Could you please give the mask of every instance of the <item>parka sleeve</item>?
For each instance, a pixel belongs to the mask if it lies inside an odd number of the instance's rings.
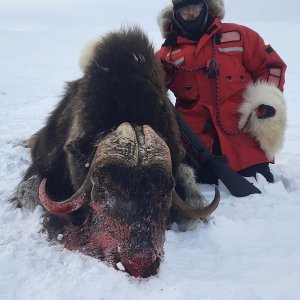
[[[274,84],[276,86],[282,91],[285,83],[285,78],[286,64],[271,46],[272,45],[266,45],[264,41],[261,36],[250,28],[244,27],[243,37],[244,41],[244,63],[246,68],[252,75],[252,77],[255,82],[260,80],[261,81]]]

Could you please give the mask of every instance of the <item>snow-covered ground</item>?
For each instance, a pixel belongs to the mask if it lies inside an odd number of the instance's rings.
[[[218,300],[298,300],[300,296],[300,105],[300,57],[299,24],[254,23],[249,25],[256,30],[277,50],[287,63],[288,67],[285,92],[288,106],[288,127],[285,146],[272,169],[277,183],[269,185],[260,177],[257,184],[264,194],[240,198],[231,197],[221,186],[222,201],[214,216],[214,222],[209,225],[199,225],[195,231],[182,233],[171,231],[166,232],[165,257],[157,276],[142,280],[138,280],[116,270],[93,258],[66,250],[60,246],[49,243],[45,234],[41,233],[40,217],[43,209],[39,208],[33,213],[15,208],[7,201],[30,163],[29,154],[19,143],[40,128],[48,115],[63,94],[64,82],[76,79],[81,75],[77,62],[81,47],[90,39],[108,30],[110,26],[98,28],[93,27],[63,28],[29,28],[25,30],[15,27],[0,30],[0,300],[31,299],[67,300],[88,299],[107,300],[111,299]],[[157,28],[147,31],[157,47],[162,43]],[[199,186],[211,200],[213,192],[212,187]]]

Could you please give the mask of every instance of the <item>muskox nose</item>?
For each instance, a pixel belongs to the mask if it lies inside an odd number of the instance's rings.
[[[160,263],[160,258],[153,254],[146,254],[144,255],[138,255],[130,259],[122,259],[121,262],[124,267],[126,272],[132,276],[137,277],[146,278],[157,274],[159,269]]]

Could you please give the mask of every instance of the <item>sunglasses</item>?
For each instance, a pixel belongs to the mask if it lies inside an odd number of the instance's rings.
[[[185,0],[172,0],[173,5],[176,5]]]
[[[193,13],[199,14],[203,8],[203,4],[196,4],[192,5],[188,5],[183,7],[178,10],[179,14],[183,17],[185,15],[189,14],[190,11],[195,12]]]
[[[176,5],[186,0],[172,0],[173,5]],[[196,4],[196,3],[195,2],[195,4]]]

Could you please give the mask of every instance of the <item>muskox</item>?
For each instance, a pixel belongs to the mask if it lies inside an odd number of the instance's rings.
[[[206,220],[219,204],[219,195],[217,191],[214,201],[209,205],[201,193],[197,190],[193,170],[184,163],[185,153],[181,145],[179,131],[174,112],[174,108],[169,99],[161,73],[161,68],[156,59],[153,47],[143,32],[137,27],[130,27],[116,32],[112,32],[88,46],[81,56],[81,65],[84,74],[81,78],[67,84],[65,95],[51,114],[46,123],[29,141],[32,162],[17,189],[15,198],[20,206],[33,210],[40,203],[44,208],[43,225],[50,239],[60,242],[68,249],[77,250],[102,260],[137,277],[145,277],[156,274],[162,257],[166,230],[172,222],[176,221],[182,230],[188,229],[200,219]]]

